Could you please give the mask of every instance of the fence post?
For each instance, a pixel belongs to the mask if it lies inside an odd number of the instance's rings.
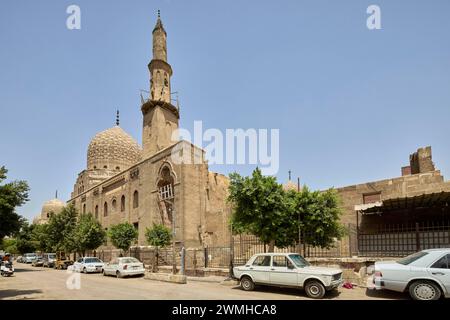
[[[416,244],[416,251],[420,251],[420,239],[419,228],[419,224],[417,221],[415,224],[415,228]]]
[[[204,267],[207,268],[208,266],[208,250],[206,246],[204,249]]]

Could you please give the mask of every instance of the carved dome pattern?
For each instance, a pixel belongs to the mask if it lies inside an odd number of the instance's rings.
[[[141,160],[141,149],[139,145],[131,136],[118,126],[116,126],[99,133],[92,139],[89,145],[87,155],[87,164],[88,170],[99,169],[119,170],[122,171]]]

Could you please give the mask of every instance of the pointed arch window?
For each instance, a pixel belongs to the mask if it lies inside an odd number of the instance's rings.
[[[123,212],[125,211],[125,197],[126,196],[122,195],[121,200],[121,204],[120,211]]]
[[[133,208],[137,208],[139,205],[139,194],[137,190],[136,190],[133,195]]]
[[[106,201],[104,204],[103,216],[105,217],[108,216],[108,205]]]

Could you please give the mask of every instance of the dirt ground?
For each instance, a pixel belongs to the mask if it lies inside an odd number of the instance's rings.
[[[280,300],[305,300],[309,299],[302,290],[270,287],[257,287],[256,291],[248,292],[242,291],[238,286],[222,285],[218,282],[190,281],[186,284],[177,284],[148,280],[141,277],[119,279],[112,277],[105,277],[100,274],[72,274],[66,271],[55,270],[17,263],[15,265],[16,273],[11,277],[0,277],[0,299],[42,299],[75,300],[79,299],[96,300],[133,300],[154,299],[185,300],[189,299],[198,300],[211,300],[250,299],[265,300],[269,299]],[[368,300],[391,299],[408,299],[408,295],[385,291],[374,291],[361,288],[348,289],[340,288],[327,294],[324,299],[337,300]],[[65,283],[69,280],[69,286]]]

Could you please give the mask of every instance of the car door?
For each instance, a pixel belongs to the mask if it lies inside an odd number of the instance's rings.
[[[450,254],[446,254],[440,258],[428,268],[428,271],[432,278],[439,282],[446,290],[447,294],[447,296],[450,292]]]
[[[298,277],[297,270],[290,260],[284,255],[274,255],[272,258],[272,265],[270,271],[270,284],[276,285],[291,286],[297,286],[298,282]]]
[[[81,258],[77,260],[74,264],[74,271],[76,271],[80,272],[82,269],[83,258]]]
[[[248,273],[252,276],[254,282],[256,283],[265,284],[269,284],[270,282],[269,271],[270,273],[271,256],[269,255],[260,255],[255,258],[253,262],[249,267],[248,269]]]
[[[116,271],[118,267],[118,259],[113,259],[107,264],[106,264],[104,268],[107,273],[108,274],[115,275]]]

